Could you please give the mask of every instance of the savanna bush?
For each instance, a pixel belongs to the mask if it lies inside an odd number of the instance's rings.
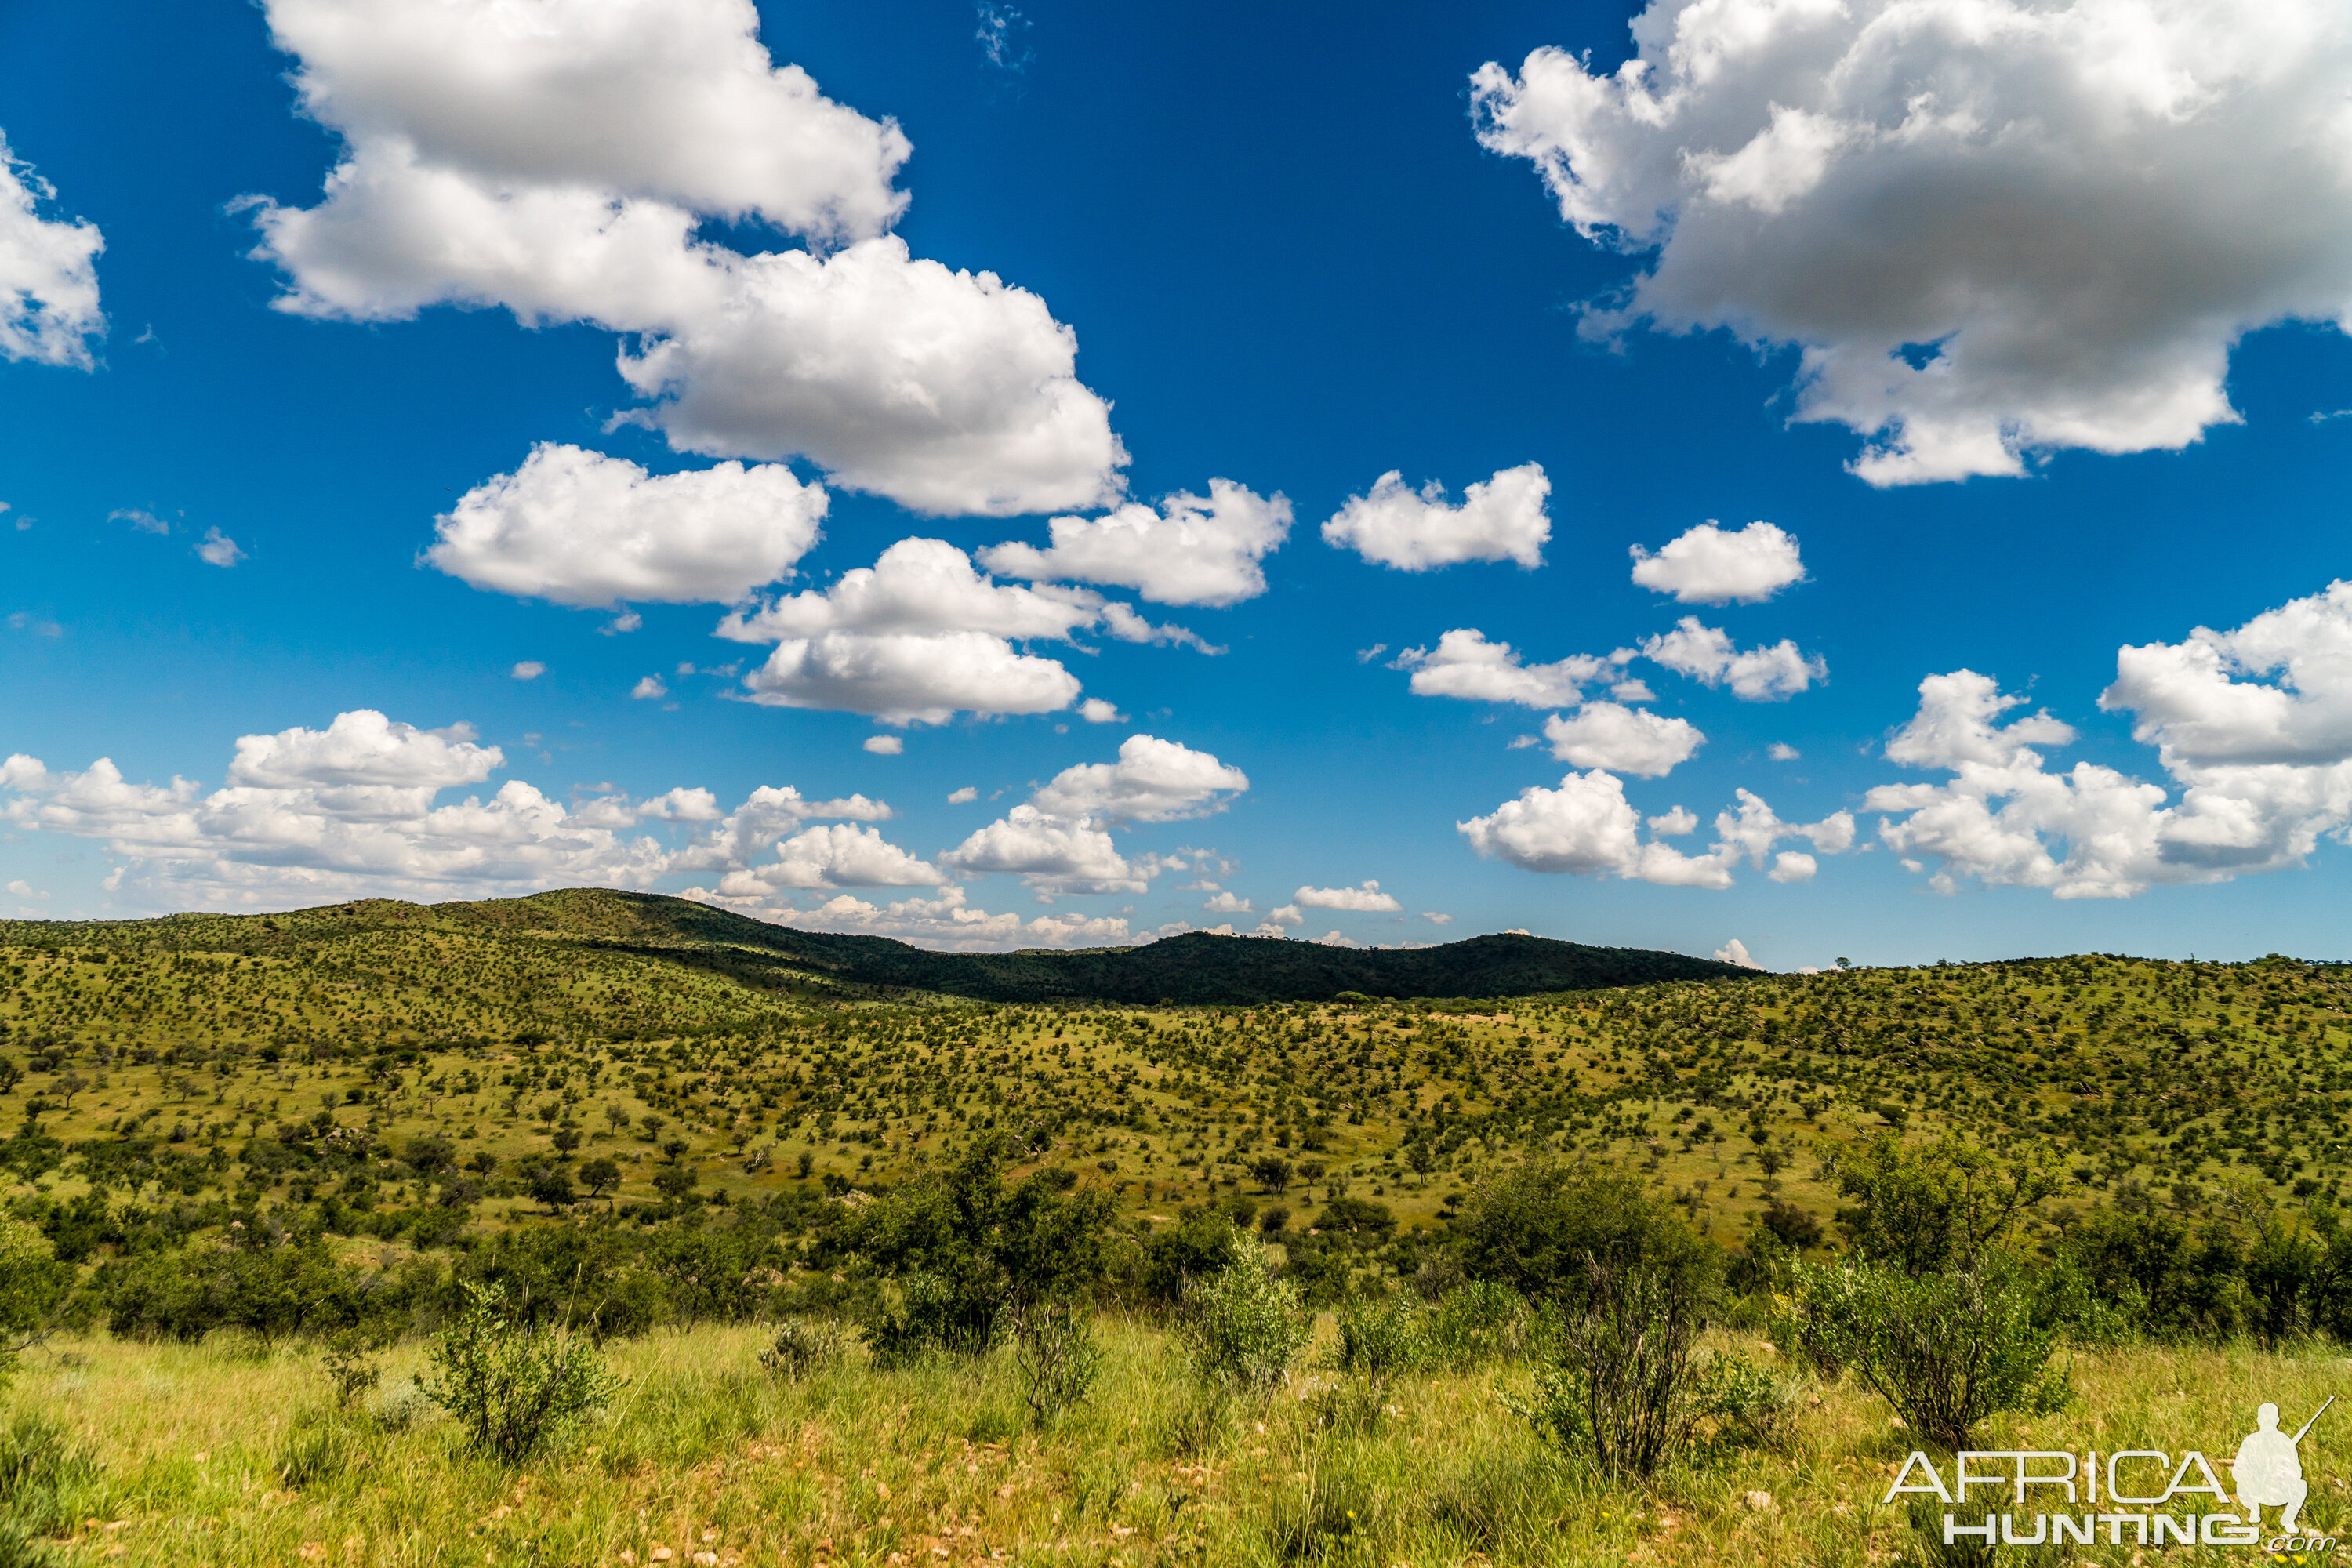
[[[1796,1265],[1785,1334],[1821,1363],[1846,1367],[1880,1395],[1928,1443],[1952,1453],[1967,1448],[1977,1424],[2002,1410],[2044,1413],[2062,1407],[2072,1395],[2063,1373],[2051,1365],[2062,1327],[2039,1310],[2037,1292],[2023,1266],[2005,1252],[1986,1249],[1968,1265],[1914,1276],[1892,1267],[1849,1261]]]
[[[425,1394],[463,1426],[473,1447],[511,1465],[567,1438],[577,1426],[607,1405],[621,1381],[605,1367],[592,1344],[565,1329],[517,1323],[505,1315],[503,1292],[497,1287],[473,1286],[466,1311],[433,1340],[426,1355],[435,1375],[422,1384]]]
[[[841,1332],[833,1324],[789,1317],[778,1322],[771,1344],[759,1353],[760,1365],[771,1373],[795,1381],[839,1362],[845,1351]]]
[[[1432,1352],[1427,1310],[1407,1294],[1360,1295],[1345,1301],[1335,1316],[1336,1340],[1331,1352],[1333,1364],[1339,1370],[1372,1383],[1384,1384],[1428,1364]]]
[[[1570,1309],[1554,1309],[1549,1347],[1537,1358],[1533,1390],[1528,1396],[1506,1403],[1533,1426],[1540,1438],[1559,1448],[1588,1457],[1601,1471],[1613,1477],[1648,1478],[1688,1443],[1701,1409],[1694,1395],[1694,1343],[1703,1322],[1702,1300],[1689,1279],[1672,1268],[1607,1264],[1589,1261],[1580,1301]]]
[[[974,1355],[990,1350],[1013,1312],[1026,1305],[1071,1302],[1091,1289],[1105,1275],[1105,1244],[1114,1199],[1104,1190],[1078,1189],[1044,1171],[1007,1186],[1003,1173],[1015,1149],[1002,1133],[980,1141],[952,1165],[908,1184],[887,1198],[852,1212],[840,1226],[840,1242],[900,1284],[900,1301],[880,1312],[865,1332],[878,1361],[898,1362],[933,1347]]]
[[[1729,1447],[1784,1449],[1793,1437],[1802,1385],[1801,1380],[1736,1350],[1713,1353],[1698,1369],[1691,1394],[1698,1414],[1713,1426],[1717,1441]]]
[[[1523,1353],[1531,1312],[1527,1300],[1509,1285],[1496,1279],[1468,1279],[1444,1296],[1432,1313],[1427,1331],[1429,1352],[1433,1362],[1456,1371],[1467,1371]]]
[[[1597,1281],[1640,1276],[1700,1305],[1711,1298],[1721,1278],[1722,1253],[1653,1200],[1638,1177],[1589,1164],[1529,1163],[1479,1186],[1471,1194],[1454,1227],[1463,1269],[1470,1279],[1496,1281],[1535,1301],[1551,1301],[1571,1314],[1591,1301]]]
[[[1257,1258],[1243,1258],[1194,1283],[1186,1294],[1180,1331],[1181,1342],[1197,1375],[1206,1383],[1260,1394],[1281,1385],[1311,1336],[1313,1326],[1294,1286],[1273,1274]]]
[[[1015,1360],[1025,1403],[1036,1422],[1049,1423],[1089,1396],[1099,1374],[1103,1356],[1088,1317],[1065,1304],[1050,1304],[1022,1309],[1013,1317]]]

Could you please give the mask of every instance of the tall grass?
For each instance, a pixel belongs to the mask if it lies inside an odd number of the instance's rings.
[[[1613,1484],[1542,1447],[1499,1398],[1530,1375],[1516,1363],[1399,1375],[1377,1425],[1323,1420],[1334,1372],[1307,1373],[1269,1395],[1205,1399],[1170,1338],[1151,1325],[1108,1317],[1095,1330],[1105,1357],[1095,1394],[1046,1426],[1030,1422],[1011,1353],[875,1372],[856,1352],[787,1380],[760,1367],[773,1330],[713,1326],[614,1344],[612,1364],[627,1380],[613,1409],[572,1446],[512,1470],[467,1452],[455,1425],[414,1399],[421,1347],[394,1347],[377,1392],[340,1411],[316,1351],[89,1341],[28,1358],[0,1424],[47,1421],[77,1459],[36,1526],[67,1563],[257,1564],[1352,1564],[1431,1568],[1465,1563],[1863,1564],[1891,1562],[1912,1545],[1905,1511],[1876,1505],[1913,1437],[1854,1384],[1811,1388],[1785,1449],[1672,1465],[1647,1485]],[[2226,1458],[2265,1398],[2295,1415],[2352,1384],[2352,1368],[2336,1353],[2137,1348],[2077,1356],[2074,1406],[2049,1416],[1996,1418],[1983,1436],[1996,1447],[2200,1448]],[[2352,1473],[2352,1417],[2306,1439],[2305,1474],[2328,1479]],[[2305,1518],[2324,1531],[2352,1525],[2341,1485],[2319,1479]],[[2125,1565],[2137,1549],[2099,1545],[2067,1559]]]

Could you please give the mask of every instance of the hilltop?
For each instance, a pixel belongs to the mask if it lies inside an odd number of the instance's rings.
[[[1522,995],[1670,981],[1732,978],[1753,973],[1719,962],[1654,951],[1588,946],[1512,932],[1403,951],[1349,949],[1311,942],[1193,932],[1135,947],[961,954],[928,951],[891,939],[797,931],[680,898],[604,889],[562,889],[520,899],[422,905],[393,900],[362,900],[272,915],[177,915],[156,920],[104,922],[0,921],[0,944],[278,955],[375,936],[491,935],[565,949],[628,952],[719,970],[754,984],[877,987],[1000,1002],[1090,1001],[1244,1005],[1275,1002],[1331,1000],[1347,992],[1397,998]]]

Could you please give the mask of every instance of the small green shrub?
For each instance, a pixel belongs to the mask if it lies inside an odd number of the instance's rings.
[[[334,1394],[337,1408],[348,1408],[376,1389],[382,1381],[383,1368],[371,1353],[382,1346],[378,1336],[358,1330],[346,1330],[330,1337],[322,1359],[322,1372]]]
[[[1711,1356],[1697,1371],[1693,1396],[1699,1413],[1713,1424],[1717,1441],[1732,1447],[1780,1450],[1793,1438],[1801,1384],[1739,1352],[1721,1352]]]
[[[422,1385],[427,1396],[462,1424],[472,1446],[510,1465],[564,1439],[576,1426],[609,1404],[620,1380],[606,1369],[592,1345],[565,1330],[516,1325],[505,1318],[500,1288],[467,1285],[468,1305],[458,1320],[436,1336],[426,1355],[436,1376]]]
[[[1426,1331],[1432,1360],[1454,1370],[1466,1371],[1522,1354],[1529,1315],[1528,1302],[1518,1292],[1499,1279],[1468,1279],[1447,1293],[1438,1304]]]
[[[1204,1381],[1261,1394],[1281,1385],[1311,1335],[1312,1326],[1293,1285],[1268,1273],[1263,1263],[1254,1258],[1238,1261],[1196,1283],[1187,1291],[1181,1334],[1195,1372]]]
[[[1647,1478],[1687,1443],[1698,1414],[1693,1389],[1693,1343],[1701,1322],[1690,1279],[1675,1270],[1639,1267],[1619,1268],[1591,1261],[1581,1309],[1556,1322],[1549,1351],[1538,1359],[1530,1396],[1505,1402],[1554,1447],[1589,1455],[1602,1473],[1614,1477]]]
[[[415,1381],[405,1381],[383,1391],[369,1404],[367,1415],[379,1427],[389,1432],[406,1431],[426,1416],[433,1407],[433,1403]]]
[[[1426,1363],[1433,1353],[1427,1312],[1416,1301],[1402,1294],[1352,1298],[1342,1305],[1336,1316],[1337,1337],[1331,1354],[1336,1368],[1370,1383],[1385,1384]]]
[[[779,1322],[772,1344],[759,1353],[760,1365],[772,1374],[795,1381],[839,1362],[845,1351],[841,1332],[834,1325],[798,1318],[787,1318]]]
[[[1015,1360],[1025,1401],[1034,1420],[1047,1424],[1088,1396],[1098,1376],[1103,1355],[1088,1321],[1066,1305],[1024,1308],[1014,1318]]]
[[[1825,1360],[1850,1368],[1927,1442],[1953,1453],[1969,1447],[1975,1426],[1995,1413],[2011,1410],[2042,1414],[2063,1407],[2072,1394],[2063,1373],[2050,1365],[2061,1333],[2058,1323],[2042,1320],[2033,1289],[2020,1263],[2000,1251],[1986,1251],[1969,1268],[1910,1277],[1898,1268],[1848,1262],[1824,1266],[1797,1264],[1791,1307],[1793,1338]]]

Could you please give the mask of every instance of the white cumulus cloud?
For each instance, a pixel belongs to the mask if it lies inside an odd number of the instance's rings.
[[[438,542],[423,552],[423,562],[479,588],[571,605],[608,608],[627,601],[738,603],[762,585],[787,576],[817,539],[829,500],[821,486],[802,484],[785,466],[722,463],[707,469],[655,477],[635,463],[568,445],[542,442],[513,474],[498,476],[467,491],[437,522]]]
[[[1591,240],[1651,258],[1622,310],[1587,317],[1595,331],[1644,321],[1667,332],[1726,328],[1749,343],[1798,348],[1797,418],[1843,424],[1866,438],[1853,469],[1877,485],[2020,473],[2029,455],[2072,447],[2109,453],[2180,447],[2234,414],[2225,390],[2231,347],[2247,331],[2284,320],[2343,323],[2352,293],[2352,150],[2343,84],[2352,67],[2352,14],[2333,0],[2123,0],[2116,5],[2021,0],[1656,0],[1633,22],[1637,56],[1606,75],[1565,48],[1538,48],[1514,75],[1490,63],[1473,79],[1479,137],[1489,149],[1534,162],[1567,220]]]
[[[103,841],[114,866],[104,885],[119,901],[139,908],[282,908],[366,895],[425,899],[487,896],[570,885],[646,888],[672,871],[745,869],[812,817],[883,818],[889,808],[862,796],[811,802],[788,786],[763,786],[723,816],[709,790],[680,788],[641,802],[604,794],[571,809],[518,778],[490,793],[442,802],[442,793],[484,784],[506,763],[500,749],[478,743],[464,725],[427,731],[360,709],[340,714],[321,731],[299,727],[238,738],[224,786],[209,792],[184,776],[162,784],[132,783],[104,757],[79,772],[59,771],[22,753],[0,761],[0,822],[13,828]],[[691,836],[677,847],[640,829],[647,820],[690,825]]]
[[[1398,656],[1394,667],[1412,671],[1409,689],[1416,694],[1517,704],[1531,708],[1572,707],[1581,701],[1585,686],[1612,676],[1632,653],[1624,649],[1620,657],[1573,656],[1553,663],[1529,665],[1509,643],[1490,641],[1476,628],[1459,628],[1444,632],[1434,648],[1413,647]]]
[[[1018,948],[1129,944],[1134,939],[1125,918],[1045,914],[1025,921],[1013,913],[991,913],[970,905],[965,889],[949,886],[933,898],[912,898],[879,905],[844,892],[805,910],[761,896],[733,898],[706,888],[688,888],[682,895],[796,929],[890,937],[921,946],[951,951],[1000,951]]]
[[[1652,555],[1642,545],[1632,546],[1633,582],[1686,604],[1759,603],[1805,576],[1797,540],[1775,525],[1759,520],[1736,531],[1724,531],[1710,520],[1685,531]]]
[[[2072,744],[2074,729],[2044,711],[2002,721],[2023,699],[2001,692],[1992,679],[1964,669],[1923,679],[1917,713],[1887,744],[1889,761],[1949,774],[1945,782],[1879,785],[1864,797],[1865,809],[1885,813],[1879,837],[1908,859],[1938,862],[1933,885],[1949,891],[1960,879],[2044,889],[2060,898],[2133,896],[2156,885],[2210,883],[2305,864],[2321,837],[2352,833],[2352,583],[2338,582],[2225,632],[2199,627],[2179,644],[2154,643],[2119,649],[2116,679],[2098,700],[2105,710],[2131,713],[2135,739],[2153,745],[2170,788],[2084,761],[2061,773],[2046,765],[2042,750]]]
[[[979,556],[991,571],[1036,581],[1075,581],[1129,587],[1152,603],[1223,606],[1257,596],[1266,590],[1261,560],[1283,542],[1292,523],[1291,505],[1283,496],[1261,497],[1234,481],[1213,478],[1207,499],[1183,491],[1166,499],[1158,510],[1132,501],[1098,517],[1058,516],[1049,520],[1050,546],[1043,550],[1017,541],[983,549]]]
[[[1784,824],[1764,801],[1744,789],[1736,791],[1738,807],[1717,815],[1715,843],[1705,855],[1687,855],[1661,841],[1664,837],[1688,832],[1696,824],[1681,807],[1650,823],[1653,837],[1643,839],[1640,820],[1615,775],[1596,768],[1564,775],[1558,789],[1532,786],[1488,815],[1455,824],[1478,855],[1536,871],[1575,874],[1718,889],[1732,886],[1734,870],[1743,858],[1759,867],[1774,844],[1791,837],[1806,837],[1822,853],[1841,853],[1851,845],[1856,826],[1850,814],[1841,812],[1814,824]]]
[[[1417,492],[1406,487],[1399,470],[1381,475],[1368,494],[1351,497],[1322,527],[1322,538],[1332,545],[1354,550],[1368,560],[1413,573],[1470,561],[1513,561],[1528,569],[1539,567],[1551,528],[1545,508],[1551,486],[1539,463],[1529,462],[1469,485],[1459,505],[1446,503],[1444,487],[1433,480]]]
[[[1736,937],[1727,942],[1725,946],[1715,951],[1712,955],[1717,962],[1734,964],[1741,967],[1760,969],[1761,965],[1755,962],[1742,942]]]
[[[753,897],[785,889],[938,886],[948,880],[941,870],[885,840],[877,829],[845,823],[809,827],[776,845],[776,860],[731,871],[720,880],[719,891],[731,897]]]
[[[1382,892],[1377,880],[1367,880],[1360,886],[1326,889],[1303,886],[1296,890],[1289,904],[1283,907],[1295,912],[1302,908],[1320,908],[1359,912],[1391,912],[1401,910],[1403,906],[1391,895]]]
[[[1644,640],[1641,652],[1649,660],[1712,687],[1727,684],[1736,697],[1748,701],[1780,700],[1801,692],[1827,676],[1826,663],[1818,657],[1807,657],[1789,638],[1772,646],[1738,649],[1724,631],[1705,626],[1694,616],[1681,618],[1675,630]]]
[[[1053,816],[1129,822],[1170,822],[1205,816],[1223,809],[1232,795],[1247,790],[1250,783],[1243,770],[1223,763],[1213,754],[1146,734],[1135,734],[1121,743],[1117,763],[1077,764],[1064,770],[1034,795],[1033,805]]]
[[[961,845],[940,857],[941,865],[964,873],[1003,873],[1018,876],[1027,887],[1045,896],[1145,891],[1149,882],[1118,850],[1108,833],[1093,823],[1054,816],[1025,804],[1015,806],[1008,816],[971,834]]]
[[[207,564],[222,568],[232,568],[247,558],[247,553],[235,542],[215,526],[207,528],[202,540],[194,547],[195,554]]]
[[[894,179],[911,149],[898,127],[825,99],[805,70],[770,60],[751,0],[537,0],[530,5],[454,5],[435,0],[266,0],[273,38],[299,62],[293,79],[306,112],[342,142],[320,205],[301,209],[254,199],[259,248],[290,280],[279,308],[315,318],[400,321],[435,304],[507,308],[524,322],[587,321],[625,337],[619,371],[646,403],[634,413],[685,452],[768,460],[804,454],[845,485],[929,512],[1008,515],[1114,501],[1125,459],[1104,402],[1075,377],[1076,337],[1036,297],[995,277],[916,258],[888,228],[907,204]],[[812,247],[742,254],[697,236],[708,217],[800,235]]]
[[[1693,754],[1705,740],[1703,733],[1686,721],[1598,700],[1564,718],[1557,714],[1548,717],[1543,730],[1554,757],[1581,768],[1594,768],[1642,776],[1661,776]]]
[[[805,591],[730,615],[716,630],[721,637],[777,645],[767,661],[745,679],[753,700],[773,705],[847,710],[896,724],[946,722],[957,711],[1034,713],[1066,710],[1076,700],[1082,685],[1059,661],[1015,649],[1015,640],[1070,640],[1080,630],[1103,626],[1115,636],[1154,635],[1130,608],[1081,587],[1000,584],[976,571],[969,555],[945,541],[910,537],[888,546],[871,568],[852,569],[826,589]]]
[[[11,152],[4,134],[0,136],[0,357],[88,370],[95,364],[90,343],[106,331],[94,263],[104,244],[99,228],[85,220],[41,216],[43,205],[55,201],[55,191]]]

